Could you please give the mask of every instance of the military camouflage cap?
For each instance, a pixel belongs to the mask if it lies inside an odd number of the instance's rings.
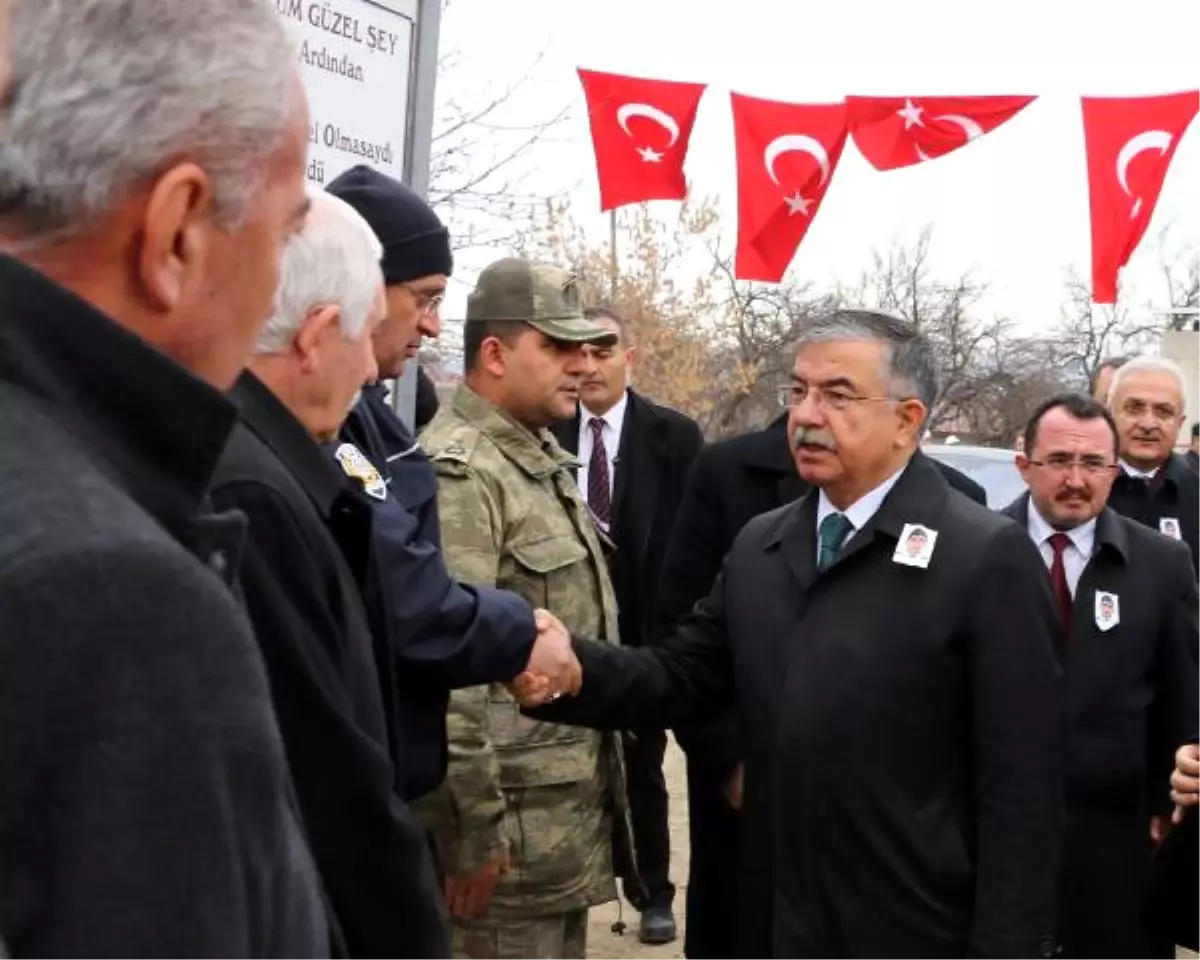
[[[577,282],[573,275],[559,268],[518,258],[505,258],[490,265],[479,274],[475,289],[467,298],[466,323],[499,322],[519,322],[527,324],[553,340],[574,343],[612,343],[618,336],[610,329],[586,319],[583,314]]]

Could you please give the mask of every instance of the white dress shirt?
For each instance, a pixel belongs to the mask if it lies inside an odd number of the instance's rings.
[[[817,556],[820,557],[820,525],[824,518],[834,513],[841,513],[852,525],[843,545],[849,541],[876,513],[888,493],[896,483],[903,471],[903,467],[857,500],[846,509],[839,511],[828,499],[824,490],[820,490],[819,495],[816,519],[818,533]]]
[[[1037,546],[1048,569],[1053,564],[1054,550],[1049,541],[1054,534],[1059,532],[1066,533],[1072,544],[1063,551],[1063,563],[1069,590],[1074,599],[1079,580],[1094,550],[1096,523],[1095,518],[1070,530],[1058,531],[1045,520],[1030,499],[1029,503],[1027,529],[1029,534]]]
[[[616,460],[619,451],[627,405],[628,394],[627,390],[612,408],[598,417],[605,421],[601,434],[603,439],[608,465],[610,500],[614,489]],[[578,451],[577,457],[581,464],[577,476],[577,483],[583,499],[587,501],[589,466],[593,448],[593,433],[590,424],[593,419],[598,419],[581,403],[579,420]]]
[[[1153,480],[1160,468],[1156,467],[1152,470],[1146,471],[1133,466],[1122,460],[1118,461],[1123,471],[1129,476],[1138,479],[1149,480]]]

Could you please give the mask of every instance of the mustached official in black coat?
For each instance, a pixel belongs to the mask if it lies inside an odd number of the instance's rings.
[[[1117,427],[1106,408],[1087,397],[1065,394],[1049,398],[1034,411],[1025,432],[1025,452],[1015,458],[1030,491],[1003,511],[1027,532],[1043,556],[1064,626],[1061,639],[1068,746],[1066,790],[1066,838],[1063,851],[1061,940],[1068,957],[1140,957],[1173,954],[1173,941],[1156,948],[1140,920],[1151,871],[1152,843],[1162,839],[1170,823],[1169,779],[1178,747],[1197,738],[1197,675],[1190,651],[1199,630],[1197,586],[1186,546],[1105,507],[1117,471]]]
[[[929,346],[901,321],[869,312],[843,311],[810,326],[798,350],[789,413],[799,473],[817,487],[795,503],[754,519],[739,534],[711,593],[666,642],[639,649],[606,650],[582,638],[575,643],[584,670],[581,692],[530,711],[542,719],[610,728],[702,718],[732,702],[743,729],[745,756],[737,955],[785,957],[960,956],[1053,956],[1063,771],[1055,611],[1044,568],[1028,537],[1014,523],[952,491],[937,468],[915,449],[937,386]],[[528,705],[545,695],[538,688],[521,688]]]
[[[801,498],[810,488],[797,473],[788,438],[786,413],[761,430],[709,445],[699,452],[686,484],[660,578],[658,612],[654,635],[667,637],[700,599],[707,596],[738,533],[750,519]],[[739,765],[747,752],[735,711],[730,710],[705,723],[678,725],[673,732],[686,753],[690,850],[685,947],[688,958],[723,958],[735,955],[740,878],[727,865],[737,857],[741,839],[741,812],[735,807]],[[987,504],[984,489],[960,471],[933,461],[948,485],[981,504]]]

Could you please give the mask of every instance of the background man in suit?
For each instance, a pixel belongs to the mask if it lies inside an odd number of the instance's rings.
[[[1026,451],[1015,459],[1030,490],[1004,511],[1027,531],[1045,560],[1064,627],[1062,650],[1068,747],[1066,837],[1063,851],[1060,936],[1068,957],[1140,957],[1156,955],[1139,922],[1150,864],[1147,824],[1156,840],[1164,835],[1170,810],[1169,779],[1177,747],[1197,735],[1197,673],[1187,650],[1197,635],[1197,587],[1185,547],[1105,508],[1116,471],[1117,427],[1107,408],[1087,397],[1063,393],[1038,405],[1025,429]]]
[[[787,434],[786,412],[764,429],[712,444],[700,450],[688,479],[664,563],[660,585],[656,637],[667,637],[701,597],[707,596],[738,533],[751,518],[799,499],[810,487],[798,474]],[[722,958],[736,955],[738,874],[728,867],[739,855],[741,832],[741,763],[746,745],[734,710],[706,722],[677,725],[674,732],[687,757],[688,773],[690,864],[687,896],[686,954],[691,958]],[[984,489],[960,471],[935,463],[948,484],[982,505],[987,505]],[[790,390],[781,398],[786,403]]]
[[[1113,376],[1107,402],[1116,422],[1120,439],[1120,470],[1111,488],[1109,507],[1170,537],[1179,532],[1191,551],[1193,566],[1197,564],[1200,534],[1200,479],[1173,450],[1178,433],[1186,418],[1184,376],[1178,365],[1163,357],[1137,357],[1122,365]]]
[[[651,402],[628,386],[634,355],[627,322],[610,307],[585,310],[586,318],[616,334],[616,343],[585,346],[586,364],[580,391],[579,415],[552,428],[562,448],[577,455],[581,463],[577,478],[581,492],[597,522],[617,546],[610,564],[619,609],[621,642],[632,647],[647,642],[651,634],[662,564],[689,468],[704,440],[697,424],[680,413]],[[662,771],[666,740],[665,730],[650,728],[624,737],[629,793],[639,870],[646,893],[645,900],[627,889],[626,895],[642,913],[638,937],[645,943],[668,943],[677,935],[672,909],[674,890],[669,878],[668,794]]]
[[[917,446],[937,387],[928,343],[901,320],[866,311],[840,311],[805,329],[793,372],[789,425],[799,474],[818,488],[797,502],[752,520],[739,534],[712,591],[668,641],[639,649],[615,649],[577,639],[584,680],[578,694],[532,711],[541,718],[613,728],[677,721],[735,703],[744,734],[744,830],[737,956],[1052,956],[1061,816],[1062,753],[1055,640],[1057,621],[1045,568],[1025,533],[1011,522],[954,492]],[[896,554],[913,526],[925,528],[932,551],[919,566]]]

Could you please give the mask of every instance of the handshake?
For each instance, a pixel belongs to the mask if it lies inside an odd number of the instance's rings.
[[[582,668],[572,649],[570,635],[560,620],[548,611],[538,608],[534,611],[537,634],[529,660],[524,671],[506,685],[521,707],[537,707],[554,701],[564,694],[576,695],[582,686]]]

